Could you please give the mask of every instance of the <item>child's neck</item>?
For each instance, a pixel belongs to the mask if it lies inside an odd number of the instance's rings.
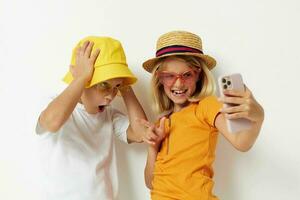
[[[173,113],[178,112],[189,105],[191,103],[187,101],[185,103],[181,104],[175,104],[174,106]]]

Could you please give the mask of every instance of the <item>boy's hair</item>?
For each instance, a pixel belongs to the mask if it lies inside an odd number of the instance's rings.
[[[151,83],[153,96],[155,105],[154,106],[156,112],[161,113],[172,110],[174,108],[174,104],[168,97],[165,93],[163,85],[159,81],[156,72],[160,70],[161,66],[163,66],[166,58],[172,58],[177,59],[183,61],[192,68],[197,69],[201,69],[198,80],[196,83],[196,88],[194,93],[189,99],[190,102],[195,102],[199,101],[205,97],[211,95],[215,93],[215,88],[216,88],[214,79],[206,64],[199,59],[193,56],[185,55],[170,56],[160,59],[156,64],[152,73],[152,78]]]

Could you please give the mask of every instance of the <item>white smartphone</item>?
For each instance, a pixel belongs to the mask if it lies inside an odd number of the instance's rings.
[[[243,91],[246,89],[245,88],[241,74],[237,73],[235,74],[220,76],[218,79],[218,84],[220,96],[223,97],[225,96],[223,92],[224,89],[231,90],[238,90]],[[226,119],[226,121],[229,132],[234,133],[236,133],[240,131],[249,129],[251,126],[251,121],[247,119],[243,118],[239,118],[241,119]],[[230,107],[235,106],[234,104],[223,104],[223,107]]]

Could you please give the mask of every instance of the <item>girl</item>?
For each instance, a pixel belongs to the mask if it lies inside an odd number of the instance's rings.
[[[159,124],[155,125],[147,121],[141,121],[146,127],[148,139],[152,143],[149,145],[147,163],[145,169],[145,181],[147,186],[151,191],[151,198],[155,200],[174,199],[183,200],[218,199],[213,194],[213,171],[212,166],[215,159],[215,152],[218,132],[222,133],[233,146],[240,151],[247,151],[252,147],[259,133],[264,117],[264,110],[256,101],[247,86],[243,92],[233,91],[223,91],[227,97],[218,100],[214,95],[215,85],[210,70],[216,65],[216,61],[211,57],[203,53],[201,40],[197,35],[183,31],[173,31],[163,35],[158,39],[156,57],[143,63],[144,69],[152,74],[152,88],[157,110],[165,115],[160,120]],[[253,122],[250,129],[236,133],[229,133],[226,124],[226,119],[232,119],[245,118]],[[236,105],[229,108],[222,108],[222,103],[228,103]]]

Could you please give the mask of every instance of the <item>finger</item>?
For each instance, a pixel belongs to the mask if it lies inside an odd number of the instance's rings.
[[[156,143],[156,142],[160,142],[158,141],[145,138],[142,140],[147,143],[152,145]]]
[[[151,141],[147,141],[145,142],[152,146],[155,146],[157,144],[155,142]]]
[[[81,48],[79,45],[76,49],[76,58],[78,58],[80,56]]]
[[[237,90],[231,90],[225,89],[227,90],[223,90],[223,92],[225,96],[234,97],[244,97],[245,95],[245,91]]]
[[[92,50],[94,43],[93,42],[89,42],[89,43],[85,50],[84,55],[85,57],[90,58]]]
[[[244,84],[245,88],[245,97],[247,98],[252,97],[252,93],[249,88],[245,85]]]
[[[160,120],[160,123],[159,128],[164,128],[166,117],[162,117]]]
[[[159,137],[155,134],[153,132],[149,133],[149,135],[147,136],[147,140],[148,139],[152,141],[154,141],[158,139]]]
[[[159,132],[157,133],[160,135],[164,133],[165,129],[165,123],[166,117],[162,117],[160,120],[160,123],[158,129]]]
[[[230,114],[225,114],[225,117],[228,119],[239,119],[244,118],[249,119],[249,113],[247,112],[240,112],[236,113]]]
[[[147,139],[145,138],[144,137],[143,141],[151,145],[155,145],[155,142]]]
[[[244,104],[237,106],[226,107],[225,109],[225,107],[220,110],[221,112],[227,114],[225,113],[230,114],[240,112],[250,111],[249,110],[249,106]]]
[[[98,57],[100,53],[100,49],[96,49],[94,53],[92,54],[90,58],[92,63],[95,64],[96,60]]]
[[[220,101],[223,103],[229,104],[233,104],[238,105],[245,104],[247,103],[247,99],[239,97],[228,97],[227,96],[219,98],[219,102]]]
[[[90,42],[89,41],[85,41],[81,47],[81,49],[80,54],[83,55],[84,55],[85,52],[87,47],[88,47],[88,46]]]
[[[86,49],[90,43],[90,41],[85,41],[82,46],[82,47],[85,52]]]
[[[155,129],[156,128],[154,124],[150,125],[152,126],[146,127],[149,129],[147,130],[156,134]]]

